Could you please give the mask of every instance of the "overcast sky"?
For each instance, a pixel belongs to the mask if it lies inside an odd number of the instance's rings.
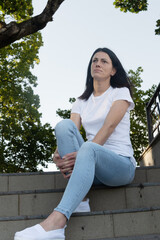
[[[56,123],[60,120],[56,115],[57,108],[66,109],[72,108],[68,101],[70,97],[78,97],[84,90],[87,68],[89,60],[94,50],[99,47],[107,47],[114,51],[122,63],[126,71],[130,69],[136,70],[140,65],[144,70],[142,75],[143,83],[142,88],[145,90],[149,88],[154,84],[160,83],[160,36],[156,36],[154,32],[157,19],[160,19],[160,0],[149,0],[148,11],[137,14],[128,13],[124,13],[117,9],[113,5],[113,0],[65,0],[60,7],[54,16],[54,21],[49,23],[41,32],[43,37],[44,45],[40,50],[40,64],[34,67],[33,73],[38,77],[38,86],[34,92],[40,96],[41,107],[39,111],[43,113],[42,122],[44,123],[48,122],[54,127]],[[34,15],[40,13],[45,7],[47,0],[33,0],[33,3],[35,11]]]

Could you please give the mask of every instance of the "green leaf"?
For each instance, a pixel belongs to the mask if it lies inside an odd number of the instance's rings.
[[[160,18],[158,21],[157,19],[156,25],[157,29],[155,29],[155,33],[156,35],[160,35]]]
[[[128,11],[134,13],[139,13],[141,11],[147,11],[148,4],[147,0],[116,0],[112,3],[114,4],[116,8],[120,8],[121,11],[126,12]]]

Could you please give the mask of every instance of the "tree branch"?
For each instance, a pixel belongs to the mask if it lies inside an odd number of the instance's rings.
[[[2,48],[16,41],[17,40],[21,39],[21,38],[34,33],[44,28],[47,24],[49,22],[53,20],[53,16],[64,0],[48,0],[47,4],[45,8],[42,13],[25,21],[21,22],[22,23],[11,22],[8,24],[1,24],[0,27],[0,48]]]

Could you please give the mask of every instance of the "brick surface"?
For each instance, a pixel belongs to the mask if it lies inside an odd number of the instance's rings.
[[[8,176],[0,176],[0,192],[4,191],[4,192],[8,191]]]
[[[92,211],[102,211],[86,214],[74,214],[70,221],[66,230],[66,240],[91,240],[95,239],[99,240],[110,239],[114,240],[118,237],[123,240],[128,238],[134,240],[133,236],[153,235],[160,234],[160,209],[153,209],[155,207],[160,207],[160,185],[157,183],[160,182],[160,168],[148,167],[150,168],[141,168],[137,169],[134,181],[131,185],[118,188],[112,188],[102,187],[98,188],[94,187],[89,193],[90,202]],[[35,215],[48,215],[58,204],[63,194],[63,190],[66,186],[67,182],[60,173],[34,173],[32,174],[3,174],[5,175],[0,174],[0,207],[0,221],[0,239],[5,240],[9,240],[13,239],[14,233],[17,231],[33,225],[42,221],[41,217],[34,220],[33,219]],[[10,216],[18,216],[19,213],[19,218],[24,215],[26,216],[26,220],[18,220],[18,218],[11,222]],[[146,210],[142,209],[136,212],[136,208],[141,208],[148,207],[153,210]],[[3,221],[3,217],[8,217],[7,221]],[[32,220],[28,220],[29,216],[32,216]],[[154,240],[150,238],[143,238],[145,239]],[[105,210],[113,210],[110,212]],[[127,208],[131,210],[124,210]]]
[[[148,186],[143,188],[139,187],[131,188],[126,188],[126,194],[127,208],[131,208],[156,207],[160,206],[160,186]]]
[[[56,184],[55,185],[55,189],[60,189],[65,188],[68,182],[68,180],[63,178],[63,176],[59,173],[60,174],[56,174],[55,179]]]
[[[26,175],[9,176],[9,191],[13,191],[28,190],[48,189],[52,189],[55,188],[55,174],[51,175]]]
[[[126,208],[125,192],[125,188],[114,188],[110,189],[99,189],[93,190],[89,192],[88,196],[90,200],[90,203],[92,211],[112,210],[115,209],[122,209]]]
[[[159,199],[160,201],[160,185],[152,183],[154,184],[150,184],[135,186],[134,185],[117,188],[108,188],[104,187],[96,189],[92,188],[88,195],[90,202],[91,211],[100,211],[113,210],[135,208],[152,207],[156,207],[160,206]],[[18,215],[31,215],[48,214],[57,206],[60,201],[63,194],[63,190],[56,190],[39,190],[38,192],[30,191],[15,192],[7,193],[0,196],[0,203],[2,203],[3,208],[0,210],[1,216],[15,216],[18,208]]]
[[[63,178],[63,176],[58,172],[53,172],[49,173],[42,173],[14,174],[0,174],[0,192],[5,191],[13,191],[28,190],[49,189],[54,189],[65,188],[67,183],[67,180]],[[137,168],[135,176],[133,183],[156,182],[160,182],[160,168]]]
[[[47,193],[43,194],[31,194],[21,195],[20,198],[20,204],[19,202],[20,208],[20,215],[37,215],[46,214],[50,214],[57,205],[59,202],[62,196],[62,193],[55,193],[57,194],[51,193]]]
[[[154,211],[131,212],[111,213],[106,214],[101,213],[84,215],[71,217],[66,230],[66,240],[77,240],[106,239],[114,239],[118,237],[122,239],[127,237],[131,240],[131,236],[138,236],[150,234],[160,234],[160,220],[159,222],[160,214],[160,210],[152,210]],[[25,228],[37,224],[43,220],[38,218],[34,220],[0,221],[0,225],[1,239],[5,240],[9,240],[13,239],[14,233],[17,231],[23,230]]]
[[[13,240],[14,238],[14,236],[15,232],[20,231],[26,228],[27,227],[29,227],[36,224],[40,222],[40,220],[36,219],[37,220],[15,221],[3,221],[5,222],[1,221],[0,224],[0,239],[3,240]]]
[[[12,197],[8,195],[6,196],[0,196],[0,216],[6,217],[11,216],[17,216],[18,214],[18,196],[16,195],[12,195]]]
[[[139,169],[141,168],[137,169],[135,173],[135,177],[133,181],[133,183],[141,183],[144,182],[142,183],[147,182],[147,178],[146,171],[148,170],[144,169]]]
[[[70,221],[66,230],[66,240],[80,240],[84,239],[87,240],[95,238],[100,239],[100,238],[109,237],[113,237],[113,223],[112,216],[110,215],[96,215],[94,216],[76,217],[72,217]]]
[[[147,178],[148,182],[160,182],[160,168],[156,168],[158,169],[149,169],[147,172]]]
[[[156,211],[151,211],[141,212],[137,212],[122,214],[115,214],[114,217],[114,229],[115,237],[124,236],[132,236],[146,234],[153,234],[160,233],[160,220],[159,222],[160,216],[160,210]]]

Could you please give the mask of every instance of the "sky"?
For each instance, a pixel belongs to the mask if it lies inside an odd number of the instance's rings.
[[[126,71],[130,69],[136,70],[140,65],[144,71],[141,75],[143,81],[142,88],[145,90],[149,88],[154,84],[158,84],[160,80],[160,36],[156,36],[154,32],[156,24],[156,20],[160,19],[160,0],[149,0],[148,11],[142,12],[138,14],[124,13],[114,7],[113,0],[65,0],[55,14],[53,22],[49,22],[47,26],[41,31],[43,39],[44,45],[40,50],[39,54],[40,60],[40,64],[33,69],[33,73],[38,77],[38,85],[34,92],[39,95],[41,104],[40,111],[42,114],[42,123],[48,122],[54,127],[60,118],[55,115],[58,108],[63,109],[70,109],[72,105],[68,102],[70,97],[77,97],[81,95],[84,90],[87,70],[89,60],[94,50],[100,47],[107,47],[114,51],[120,60]],[[33,0],[34,11],[34,15],[41,13],[48,0]]]
[[[140,65],[144,71],[140,76],[143,80],[142,89],[147,90],[154,84],[158,85],[160,81],[160,36],[156,36],[154,32],[156,26],[156,22],[160,17],[160,0],[149,0],[148,11],[142,12],[138,14],[128,13],[124,13],[114,7],[113,0],[65,0],[55,14],[53,22],[49,22],[47,26],[41,31],[44,44],[39,53],[40,63],[34,67],[32,72],[38,77],[38,87],[35,88],[35,94],[39,94],[41,106],[39,110],[42,114],[42,123],[50,123],[53,127],[61,120],[56,114],[56,109],[70,109],[72,105],[68,102],[70,97],[77,97],[81,95],[84,90],[88,64],[91,56],[95,49],[102,47],[110,48],[119,58],[126,71],[130,69],[135,71]],[[33,0],[34,11],[34,15],[40,14],[46,5],[47,0]]]

